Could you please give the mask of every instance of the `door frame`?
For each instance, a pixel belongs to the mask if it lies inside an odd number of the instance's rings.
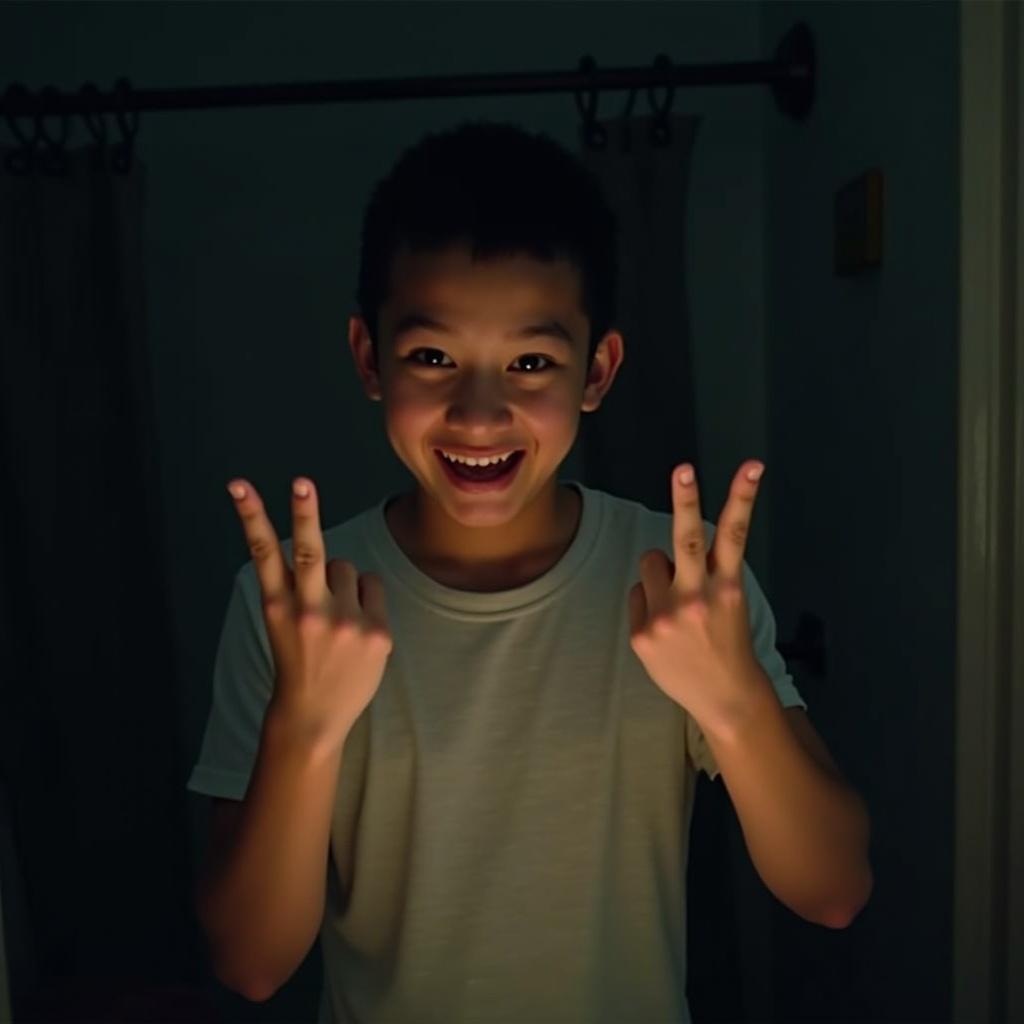
[[[958,482],[955,827],[953,918],[953,1022],[1024,1020],[1024,840],[1024,563],[1024,232],[1021,146],[1024,85],[1019,67],[1024,21],[1015,2],[960,0],[960,272]]]

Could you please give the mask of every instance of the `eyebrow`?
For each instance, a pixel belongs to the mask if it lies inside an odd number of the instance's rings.
[[[519,340],[537,337],[546,337],[560,341],[571,348],[573,344],[572,336],[562,323],[553,318],[529,325],[506,337],[506,340]],[[402,336],[412,330],[423,329],[451,335],[456,333],[453,329],[421,312],[411,312],[400,318],[395,327],[393,334],[393,341],[397,342]]]

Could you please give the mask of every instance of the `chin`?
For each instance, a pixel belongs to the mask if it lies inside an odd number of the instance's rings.
[[[466,526],[481,527],[502,525],[513,519],[521,510],[520,503],[510,499],[505,501],[491,501],[486,506],[479,503],[441,500],[440,503],[450,517]]]

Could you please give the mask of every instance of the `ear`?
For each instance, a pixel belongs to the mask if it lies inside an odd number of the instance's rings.
[[[349,319],[349,343],[357,373],[368,398],[377,401],[381,400],[382,394],[379,365],[373,351],[373,343],[367,325],[360,315],[352,315]]]
[[[624,359],[624,344],[622,335],[616,331],[608,331],[600,341],[595,351],[593,361],[588,368],[581,408],[583,412],[592,412],[599,408],[602,400],[610,388]]]

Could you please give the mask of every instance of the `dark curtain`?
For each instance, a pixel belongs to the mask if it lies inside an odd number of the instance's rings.
[[[663,145],[654,139],[655,117],[629,117],[600,122],[607,136],[603,149],[588,145],[583,127],[579,156],[597,176],[619,224],[618,328],[624,336],[624,361],[613,386],[598,410],[580,417],[585,484],[639,502],[655,511],[672,512],[670,477],[673,467],[683,460],[691,460],[699,477],[700,471],[686,288],[686,209],[691,156],[700,119],[686,114],[667,118],[668,135]]]
[[[669,132],[658,142],[655,117],[621,117],[599,122],[607,139],[603,149],[589,145],[585,125],[581,130],[579,156],[598,177],[619,224],[618,328],[624,335],[624,360],[613,387],[599,409],[580,418],[585,484],[639,502],[653,510],[672,513],[670,474],[675,465],[689,459],[701,477],[686,282],[686,216],[691,157],[701,118],[691,115],[672,115],[665,120]],[[736,815],[723,783],[699,776],[695,794],[688,862],[688,1004],[695,1024],[745,1020],[737,938],[736,881],[728,831]]]
[[[9,167],[9,150],[0,151],[0,595],[0,778],[7,852],[0,864],[14,1018],[30,1019],[39,998],[63,991],[129,991],[198,973],[195,932],[190,921],[190,874],[174,645],[163,553],[158,449],[145,327],[143,228],[145,170],[136,160],[125,173],[114,169],[102,150],[92,147],[69,152],[63,170]],[[88,1005],[69,996],[69,1005],[86,1014]]]

